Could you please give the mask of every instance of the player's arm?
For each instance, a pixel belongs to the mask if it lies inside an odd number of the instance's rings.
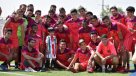
[[[3,28],[3,34],[4,32],[4,31],[8,24],[10,23],[11,19],[12,18],[8,18],[8,19],[5,24]]]
[[[25,59],[29,60],[33,60],[36,61],[36,58],[30,56],[25,53],[22,53],[22,55],[23,55]]]
[[[72,65],[76,62],[77,58],[76,53],[73,59],[68,67],[68,69],[71,68]]]
[[[63,64],[58,60],[55,61],[62,67],[66,69],[68,69],[66,68],[68,67]]]
[[[89,59],[89,64],[91,62],[94,57],[95,53],[93,50],[89,51],[91,52],[91,55]]]

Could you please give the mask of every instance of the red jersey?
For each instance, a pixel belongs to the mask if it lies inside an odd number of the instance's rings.
[[[59,31],[59,29],[55,30],[55,35],[57,39],[58,43],[59,43],[60,40],[63,39],[67,42],[65,43],[70,43],[70,34],[69,30],[65,30],[63,27],[62,31]]]
[[[85,28],[81,27],[80,29],[79,27],[79,39],[84,39],[86,44],[88,44],[91,40],[90,33],[92,30],[92,28],[90,27]]]
[[[60,51],[60,49],[58,49],[56,57],[57,59],[58,60],[66,66],[69,66],[70,62],[68,62],[68,59],[72,57],[73,53],[70,49],[66,48],[62,54]]]
[[[15,20],[13,17],[10,17],[11,21],[9,22],[7,26],[5,26],[5,28],[9,28],[13,30],[12,32],[11,39],[14,39],[12,38],[17,39],[18,39],[17,33],[19,25],[23,24],[24,20],[22,19],[20,19],[16,21]]]
[[[95,31],[97,32],[99,36],[103,36],[101,35],[109,33],[108,32],[108,30],[106,26],[105,26],[101,23],[100,23],[96,26],[93,25],[92,28],[93,30],[97,30]],[[91,23],[91,25],[92,25],[92,24]]]
[[[95,50],[98,52],[104,57],[111,55],[117,55],[115,48],[112,42],[108,41],[108,44],[105,46],[101,41],[99,44],[97,49]]]
[[[92,50],[96,50],[96,48],[98,45],[100,41],[98,40],[95,42],[94,42],[91,40],[88,45],[90,46]]]
[[[12,41],[9,39],[8,39],[7,43],[4,38],[1,38],[0,41],[0,52],[1,52],[7,55],[10,54],[10,49],[14,48],[13,47]]]
[[[43,43],[41,37],[37,35],[33,36],[32,35],[28,35],[27,37],[26,35],[25,42],[27,46],[28,42],[28,39],[33,38],[36,40],[36,43],[34,47],[37,51],[40,51],[40,47]]]
[[[75,54],[75,57],[78,58],[80,63],[82,63],[88,61],[91,55],[91,51],[88,49],[86,49],[85,53],[84,51],[83,53],[81,48],[78,48]]]
[[[111,20],[116,22],[116,21],[124,24],[125,26],[126,24],[126,17],[124,15],[120,14],[119,13],[117,17],[111,16]]]

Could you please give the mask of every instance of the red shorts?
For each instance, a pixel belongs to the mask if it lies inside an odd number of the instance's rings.
[[[0,61],[7,61],[7,58],[4,56],[0,55]],[[6,51],[2,51],[4,52],[0,51],[3,53],[7,55],[11,54],[10,53]]]
[[[80,70],[82,71],[86,71],[88,65],[88,61],[87,61],[80,63],[82,69]]]

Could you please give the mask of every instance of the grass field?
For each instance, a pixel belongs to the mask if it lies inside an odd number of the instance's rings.
[[[128,75],[132,73],[131,72],[127,73],[102,73],[98,72],[92,73],[83,72],[77,73],[73,73],[69,71],[63,71],[65,70],[59,71],[55,71],[51,70],[53,71],[39,72],[34,72],[36,73],[31,72],[27,72],[16,70],[14,70],[14,67],[9,68],[13,70],[5,72],[4,71],[0,71],[0,76],[130,76]],[[131,64],[130,65],[131,70],[135,69],[134,68],[132,62],[130,61]],[[134,76],[136,76],[135,74]]]
[[[83,72],[77,73],[73,73],[69,71],[54,71],[40,72],[33,73],[31,72],[16,72],[10,71],[12,72],[0,72],[0,76],[129,76],[130,73],[123,74],[119,73],[91,73]]]

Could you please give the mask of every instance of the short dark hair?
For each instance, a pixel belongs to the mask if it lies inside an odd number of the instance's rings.
[[[64,11],[66,10],[62,7],[60,8],[59,9],[59,13],[60,11]]]
[[[56,8],[56,5],[51,5],[50,7]]]
[[[32,40],[35,41],[37,40],[33,38],[28,38],[28,42],[31,42]]]
[[[116,6],[112,6],[110,9],[110,11],[113,9],[115,9],[117,12],[118,10]]]
[[[36,10],[35,13],[39,12],[40,14],[41,12],[41,10]]]
[[[106,19],[110,20],[109,16],[105,16],[102,18],[102,22],[103,21]]]
[[[35,24],[34,22],[31,27],[37,26],[36,22]]]
[[[66,43],[66,40],[65,39],[61,39],[59,42],[59,43],[63,42]]]
[[[92,19],[94,19],[98,20],[98,19],[96,15],[94,15],[90,18]]]
[[[21,8],[23,6],[27,7],[27,5],[26,4],[22,4],[18,7]]]
[[[73,9],[69,12],[72,13],[77,13],[77,9]]]
[[[98,34],[96,30],[92,30],[90,33],[90,35],[93,34]]]
[[[48,15],[46,15],[45,18],[52,18]]]
[[[83,6],[79,6],[78,11],[82,10],[86,11],[86,10]]]
[[[86,11],[86,16],[88,14],[93,15],[93,13],[89,11],[87,13]]]
[[[133,12],[135,12],[135,8],[132,6],[130,6],[126,8],[126,11]]]

